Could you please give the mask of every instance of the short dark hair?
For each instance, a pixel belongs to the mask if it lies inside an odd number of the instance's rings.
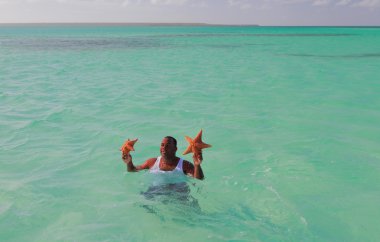
[[[167,137],[163,137],[169,139],[173,141],[175,145],[176,148],[177,146],[177,141],[174,137],[170,136],[165,136]]]

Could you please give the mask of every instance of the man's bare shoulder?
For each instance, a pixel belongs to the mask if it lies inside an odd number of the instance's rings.
[[[151,166],[149,167],[153,166],[157,159],[157,157],[152,157],[154,158],[150,158],[146,160],[146,164],[147,163]]]
[[[146,160],[143,164],[138,167],[140,169],[150,169],[154,165],[157,158],[150,158]]]
[[[157,157],[151,157],[153,158],[149,158],[145,161],[156,161],[157,159]]]

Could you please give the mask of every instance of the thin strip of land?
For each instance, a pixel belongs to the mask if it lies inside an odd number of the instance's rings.
[[[59,22],[55,23],[41,22],[37,22],[33,23],[0,23],[1,26],[35,26],[33,25],[42,26],[228,26],[253,26],[258,26],[260,25],[248,24],[220,24],[198,23],[142,23],[136,22],[138,23],[120,22]]]

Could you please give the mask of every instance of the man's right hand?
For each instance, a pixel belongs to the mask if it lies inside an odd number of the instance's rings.
[[[122,155],[122,159],[124,163],[128,165],[128,164],[132,162],[132,158],[130,154],[125,152],[123,152]]]

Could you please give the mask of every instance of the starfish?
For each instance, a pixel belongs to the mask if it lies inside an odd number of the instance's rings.
[[[129,154],[130,151],[134,151],[134,147],[133,147],[135,143],[136,143],[138,139],[132,140],[129,139],[125,141],[125,142],[120,149],[123,153],[125,153]]]
[[[191,137],[185,136],[185,137],[189,144],[189,145],[185,151],[184,151],[183,155],[190,153],[199,153],[202,149],[211,147],[211,145],[204,143],[203,144],[202,137],[202,131],[201,129],[197,136],[193,139],[189,138]]]

